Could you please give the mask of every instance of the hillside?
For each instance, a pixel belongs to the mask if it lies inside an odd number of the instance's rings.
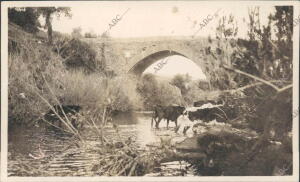
[[[47,33],[41,30],[37,33],[35,35],[27,32],[25,31],[19,26],[13,23],[9,22],[8,25],[8,33],[9,39],[13,40],[20,39],[24,39],[24,37],[29,38],[33,40],[41,40],[46,41],[47,39]]]

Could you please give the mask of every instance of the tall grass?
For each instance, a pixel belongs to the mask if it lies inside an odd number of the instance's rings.
[[[108,105],[114,110],[118,110],[123,111],[132,110],[138,107],[139,103],[139,99],[137,94],[135,90],[135,85],[134,81],[129,78],[124,76],[120,76],[113,78],[108,78],[100,74],[95,73],[87,75],[80,71],[73,71],[66,74],[61,78],[61,82],[63,86],[63,91],[57,92],[58,96],[62,99],[64,104],[69,104],[80,105],[89,108],[102,108],[106,105]]]
[[[65,73],[65,71],[62,60],[46,48],[48,47],[39,46],[33,42],[26,40],[18,42],[18,46],[20,47],[19,52],[9,52],[8,63],[8,70],[9,74],[8,85],[8,107],[9,123],[27,123],[32,120],[37,119],[40,115],[48,110],[48,108],[37,96],[35,92],[37,90],[52,104],[55,102],[49,91],[46,88],[45,80],[51,85],[56,87],[60,87],[60,76]],[[41,76],[44,75],[45,79]],[[26,48],[22,48],[25,46],[26,44]]]

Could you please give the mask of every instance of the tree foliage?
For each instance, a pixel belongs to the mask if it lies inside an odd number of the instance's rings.
[[[72,33],[71,32],[72,37],[77,38],[82,38],[83,37],[82,34],[82,28],[80,27],[76,27],[78,28],[73,28]]]
[[[53,34],[52,23],[53,15],[55,15],[59,18],[62,14],[66,16],[66,17],[70,17],[72,16],[71,12],[71,8],[67,7],[38,7],[37,9],[38,13],[44,17],[45,19],[45,26],[43,27],[47,28],[48,38],[49,45],[53,43]]]
[[[34,33],[38,32],[38,28],[43,27],[47,29],[48,36],[48,40],[49,44],[53,44],[53,33],[52,24],[53,14],[54,16],[55,14],[58,19],[61,15],[65,15],[66,17],[70,17],[72,16],[71,12],[71,8],[67,7],[28,7],[24,8],[9,8],[8,16],[9,20],[10,21],[20,26],[25,30],[29,32]],[[45,24],[46,25],[42,26],[41,25],[38,19],[42,15],[45,19]]]
[[[41,27],[39,20],[38,21],[39,15],[36,9],[34,8],[28,7],[20,9],[21,8],[8,8],[8,21],[16,24],[23,28],[26,31],[31,33],[35,33],[38,32],[39,29],[37,28]]]
[[[238,46],[242,49],[236,50],[232,56],[233,65],[237,68],[248,73],[258,76],[266,80],[270,80],[279,79],[288,81],[292,79],[292,44],[293,18],[292,20],[293,12],[292,7],[276,7],[275,15],[270,15],[268,24],[261,26],[259,19],[259,8],[249,9],[249,30],[248,32],[249,40],[238,40]],[[250,81],[244,80],[245,84]],[[272,32],[277,32],[273,36]]]
[[[179,88],[181,92],[182,95],[185,95],[188,91],[189,87],[188,89],[188,84],[191,80],[191,77],[187,74],[183,75],[177,74],[177,76],[176,74],[172,80],[171,79],[171,84]]]
[[[87,31],[84,35],[85,38],[97,38],[97,34],[96,34],[92,31],[88,32]]]
[[[145,74],[138,83],[137,89],[140,94],[144,100],[143,99],[144,107],[147,109],[151,109],[156,105],[170,105],[174,104],[181,105],[182,103],[182,97],[179,89],[176,87],[166,82],[160,81],[157,80],[153,74]]]
[[[219,20],[219,24],[216,29],[217,46],[216,51],[220,53],[215,58],[219,60],[223,64],[266,80],[276,80],[291,81],[292,77],[292,48],[293,12],[292,7],[285,6],[275,7],[275,15],[270,14],[268,23],[266,25],[262,25],[260,19],[260,9],[257,7],[249,8],[248,13],[249,16],[248,25],[247,39],[243,39],[237,38],[237,34],[238,30],[235,19],[232,15],[224,16]],[[212,71],[210,82],[213,88],[222,89],[231,89],[244,86],[253,82],[253,79],[225,70],[221,67]],[[227,57],[224,52],[229,53]]]
[[[76,69],[76,70],[80,69],[87,73],[103,71],[105,66],[104,60],[98,60],[96,51],[92,48],[92,46],[87,43],[75,38],[75,39],[68,40],[67,39],[65,44],[60,50],[60,56],[65,59],[65,63],[69,69]]]

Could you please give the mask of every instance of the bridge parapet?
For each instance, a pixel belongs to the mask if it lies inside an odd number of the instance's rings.
[[[217,41],[209,41],[205,38],[192,39],[188,37],[159,37],[157,38],[147,38],[125,39],[107,39],[103,40],[99,39],[87,39],[87,41],[95,47],[99,54],[104,57],[108,67],[120,74],[129,73],[133,73],[140,76],[146,68],[160,59],[173,55],[181,55],[195,62],[202,70],[205,75],[209,78],[209,73],[219,65],[226,56],[224,53],[219,54],[217,50]]]

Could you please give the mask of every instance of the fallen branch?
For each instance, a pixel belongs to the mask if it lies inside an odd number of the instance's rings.
[[[264,84],[260,82],[258,82],[256,83],[250,84],[236,89],[224,90],[223,92],[227,93],[225,92],[227,92],[231,93],[245,90],[246,89],[257,86]]]
[[[223,65],[222,66],[222,67],[231,71],[233,71],[240,74],[244,75],[259,81],[271,87],[277,91],[277,92],[281,89],[279,88],[275,85],[271,83],[270,82],[260,78],[256,76],[252,75],[248,73],[246,73],[237,69],[228,67],[229,66]]]
[[[291,84],[289,85],[284,87],[278,90],[278,93],[283,92],[286,90],[287,90],[293,87],[293,84]]]
[[[255,82],[257,83],[250,84],[239,88],[226,90],[225,90],[221,92],[227,93],[226,92],[232,93],[245,90],[246,89],[257,86],[265,84],[261,82]],[[280,92],[293,86],[291,85],[293,84],[291,84],[287,86],[279,89],[278,92]],[[280,80],[273,80],[268,82],[272,83],[275,82],[275,83],[280,82],[284,82]],[[287,82],[285,83],[289,83],[291,82]]]

